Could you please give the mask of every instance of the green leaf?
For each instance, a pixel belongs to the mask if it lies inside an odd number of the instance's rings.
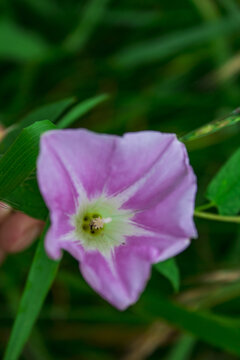
[[[240,355],[240,327],[238,322],[228,318],[215,315],[208,312],[193,311],[178,305],[163,297],[159,297],[159,293],[154,296],[148,296],[143,303],[144,314],[150,316],[156,322],[156,316],[167,321],[178,328],[189,332],[198,338],[212,345],[224,350],[229,351],[237,355]]]
[[[107,99],[108,99],[108,95],[104,94],[97,96],[86,100],[82,102],[81,102],[75,106],[64,116],[61,119],[57,124],[59,128],[65,128],[69,126],[74,122],[84,115],[89,111],[93,109],[93,108]]]
[[[130,46],[116,55],[115,60],[116,65],[123,67],[135,67],[144,64],[163,59],[171,55],[173,55],[186,48],[192,46],[200,45],[207,42],[211,41],[224,35],[227,35],[235,32],[240,26],[239,20],[233,18],[227,18],[223,20],[193,28],[184,30],[155,39],[151,39],[145,42],[142,41],[140,44]]]
[[[52,103],[43,105],[40,107],[30,112],[21,122],[21,127],[25,127],[31,125],[35,122],[47,119],[52,122],[55,122],[62,114],[64,112],[72,105],[76,102],[76,100],[73,96],[69,98],[63,99]]]
[[[240,120],[239,109],[237,109],[229,116],[223,119],[213,121],[197,129],[188,133],[180,138],[181,141],[186,142],[195,140],[200,138],[204,136],[207,136],[211,134],[221,130],[227,127],[237,124]]]
[[[18,210],[30,216],[41,220],[45,220],[48,214],[48,210],[42,197],[40,193],[35,175],[33,172],[33,177],[28,178],[22,183],[14,191],[4,198],[4,202],[8,204],[16,210]]]
[[[8,150],[4,156],[0,160],[0,199],[4,200],[7,196],[11,193],[25,180],[31,175],[36,166],[36,161],[39,149],[39,140],[41,135],[46,131],[51,130],[56,128],[50,121],[46,120],[44,121],[38,122],[24,129],[13,144]]]
[[[0,24],[0,59],[18,61],[23,62],[36,60],[38,61],[44,57],[49,51],[49,45],[38,35],[30,31],[25,30],[19,26],[8,19],[1,19]]]
[[[110,0],[89,0],[86,5],[84,10],[81,14],[78,25],[74,31],[74,32],[69,35],[64,42],[63,47],[68,51],[73,52],[80,51],[84,46],[86,44],[92,33],[104,15],[105,9],[109,1]]]
[[[206,197],[218,207],[220,214],[227,215],[233,215],[237,214],[240,210],[240,149],[238,149],[222,168],[214,178],[208,187]]]
[[[41,17],[49,19],[49,20],[53,18],[55,19],[59,19],[64,13],[64,7],[60,7],[57,3],[46,0],[37,1],[33,0],[24,0],[24,3],[31,9],[33,13],[40,15],[41,15]]]
[[[165,261],[155,264],[155,267],[157,270],[159,272],[164,276],[171,282],[173,287],[175,291],[178,291],[179,290],[180,278],[179,271],[178,267],[174,258],[172,258]]]
[[[171,350],[169,354],[165,359],[166,360],[189,360],[192,355],[193,348],[196,342],[196,339],[189,335],[182,335],[179,340],[176,344]]]
[[[228,284],[223,284],[219,287],[215,289],[214,288],[210,291],[208,295],[204,297],[199,299],[197,302],[197,306],[202,309],[215,307],[221,304],[227,303],[227,302],[240,297],[240,281],[238,280],[236,281],[231,282]],[[231,275],[231,270],[229,273],[226,269],[225,272],[226,278],[230,273]],[[236,255],[239,256],[239,254]]]
[[[64,112],[74,103],[75,99],[73,98],[68,98],[56,102],[45,105],[33,110],[26,116],[17,124],[10,128],[9,129],[7,134],[1,142],[0,145],[0,153],[4,153],[13,142],[20,133],[22,129],[33,124],[33,123],[47,119],[52,122],[55,122],[62,114]]]
[[[48,225],[47,225],[39,243],[32,264],[21,300],[18,312],[14,324],[3,360],[14,360],[18,359],[29,336],[49,290],[57,273],[59,262],[49,259],[46,254],[44,247],[44,238]]]
[[[15,190],[8,193],[2,194],[2,199],[0,190],[0,199],[5,202],[17,210],[19,210],[35,218],[43,220],[47,217],[48,211],[46,206],[39,191],[35,175],[32,172],[24,181],[19,184]],[[76,105],[64,114],[60,119],[59,124],[61,127],[65,127],[69,125],[77,119],[78,119],[93,108],[108,98],[107,95],[101,95],[86,100]],[[25,118],[21,124],[21,126],[29,124],[37,119],[41,119],[45,116],[48,115],[51,121],[56,121],[62,113],[73,101],[73,99],[68,99],[42,107],[31,113]]]
[[[117,26],[135,28],[141,28],[146,27],[155,26],[159,25],[159,21],[161,20],[161,14],[155,10],[127,9],[108,9],[105,13],[103,20],[104,24],[107,24],[113,26]]]

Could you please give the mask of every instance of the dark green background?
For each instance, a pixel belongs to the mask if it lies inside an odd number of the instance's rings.
[[[102,132],[122,134],[123,132],[149,129],[176,133],[180,136],[214,119],[225,116],[240,105],[240,2],[231,0],[146,0],[96,1],[32,0],[1,0],[0,8],[0,121],[7,127],[19,121],[29,111],[38,106],[71,96],[83,100],[105,92],[111,97],[74,125]],[[237,359],[232,355],[197,340],[186,344],[175,330],[163,339],[164,330],[158,328],[157,318],[151,321],[144,319],[144,308],[141,301],[125,313],[120,313],[107,304],[86,285],[79,274],[77,264],[67,253],[32,336],[21,359],[73,359],[119,359],[138,359],[139,344],[147,343],[150,349],[140,357],[144,359],[222,359]],[[240,234],[238,225],[196,220],[199,236],[186,252],[177,257],[181,275],[181,292],[197,289],[207,297],[207,293],[226,284],[202,285],[199,276],[204,273],[207,279],[218,270],[237,274],[240,258]],[[239,126],[235,125],[215,134],[189,144],[188,149],[192,165],[198,177],[197,205],[204,204],[206,188],[217,171],[239,146]],[[0,270],[0,353],[3,352],[35,249],[35,245],[23,253],[9,257]],[[240,319],[240,290],[216,305],[211,305],[213,312]],[[167,280],[154,270],[144,298],[159,292],[175,296]],[[179,341],[187,352],[174,358],[170,351]]]

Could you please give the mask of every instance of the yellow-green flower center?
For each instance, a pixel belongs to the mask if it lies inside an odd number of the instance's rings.
[[[83,216],[82,229],[86,232],[94,235],[102,231],[104,227],[105,222],[99,214],[87,214]]]
[[[132,220],[135,212],[124,209],[121,209],[121,204],[116,197],[107,198],[107,196],[103,195],[89,201],[85,195],[79,200],[79,204],[75,214],[71,216],[71,223],[74,229],[70,236],[76,241],[80,243],[86,251],[98,251],[106,257],[110,256],[115,247],[119,246],[125,243],[127,237],[134,236],[138,236],[149,232],[136,225]]]

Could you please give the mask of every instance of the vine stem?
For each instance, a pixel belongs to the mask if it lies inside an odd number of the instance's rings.
[[[240,223],[240,216],[226,216],[215,214],[204,212],[196,210],[195,209],[194,214],[195,216],[201,218],[207,219],[210,220],[226,222],[239,223]]]
[[[215,203],[213,202],[209,202],[209,203],[199,206],[195,208],[195,211],[200,211],[208,209],[212,207],[216,207]]]

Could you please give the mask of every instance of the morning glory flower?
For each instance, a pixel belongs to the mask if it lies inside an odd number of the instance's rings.
[[[51,258],[59,259],[64,249],[79,261],[80,271],[87,282],[104,298],[117,308],[122,310],[137,301],[149,278],[152,264],[165,260],[178,254],[188,246],[191,238],[196,237],[196,231],[193,221],[193,214],[196,189],[196,178],[190,165],[185,147],[173,134],[164,134],[159,132],[147,131],[126,134],[121,137],[110,135],[97,134],[83,129],[75,130],[59,130],[47,132],[41,137],[40,152],[38,160],[38,179],[40,190],[50,211],[51,225],[45,240],[46,251]]]

